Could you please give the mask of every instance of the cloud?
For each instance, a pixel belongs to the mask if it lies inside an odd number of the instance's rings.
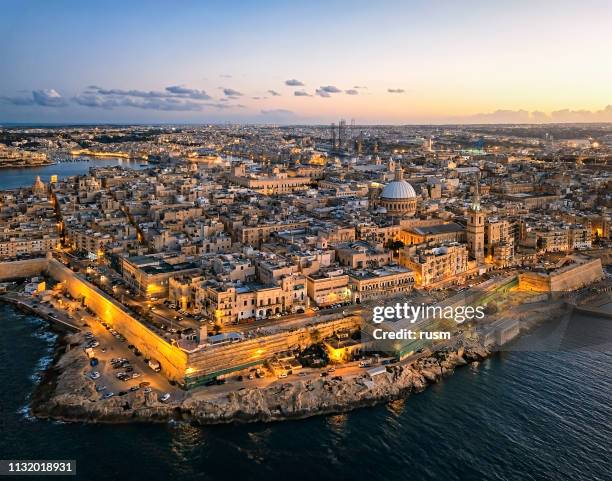
[[[228,74],[220,74],[219,76],[222,78],[232,78],[232,75]]]
[[[36,105],[46,107],[64,107],[68,105],[68,101],[55,89],[42,89],[40,90],[33,90],[29,96],[13,97],[4,96],[0,98],[3,102],[18,106],[27,106]]]
[[[234,89],[230,88],[222,88],[224,95],[228,96],[229,97],[236,97],[244,95],[240,92]]]
[[[329,86],[322,86],[317,89],[316,88],[315,94],[321,97],[328,98],[332,95],[329,94],[342,92],[342,90],[337,87],[332,85],[327,85]]]
[[[32,96],[13,97],[7,96],[0,96],[0,100],[4,103],[6,103],[17,106],[27,106],[35,104],[34,100]]]
[[[466,116],[455,117],[452,121],[470,123],[553,123],[612,122],[612,105],[609,105],[604,108],[596,111],[563,109],[558,110],[547,113],[539,111],[530,111],[523,109],[514,110],[506,109],[499,109],[492,112],[482,113]]]
[[[68,104],[67,100],[58,92],[54,89],[45,89],[41,90],[36,90],[32,91],[32,95],[35,103],[38,105],[49,107],[63,107]]]
[[[268,93],[273,96],[281,96],[281,94],[274,90],[270,89],[269,91],[268,89]]]
[[[290,110],[284,109],[272,109],[268,110],[261,110],[262,115],[276,115],[289,116],[294,115],[294,112]]]
[[[330,85],[328,86],[321,86],[319,89],[319,90],[324,91],[328,93],[339,93],[342,91],[338,87]]]
[[[356,85],[352,88],[357,89],[367,89],[367,86],[362,86]]]
[[[182,86],[169,86],[171,87],[166,87],[166,91],[180,96],[192,99],[201,100],[209,100],[212,98],[203,90],[187,88]]]
[[[290,80],[286,80],[285,83],[288,86],[302,86],[306,85],[302,82],[296,79],[288,79]]]
[[[296,91],[294,92],[294,96],[298,96],[307,97],[313,96],[305,91],[301,90],[300,91]]]
[[[354,89],[349,89],[345,91],[346,94],[351,95],[357,95],[359,94],[358,90]]]
[[[405,90],[400,88],[388,88],[387,91],[388,93],[399,94],[405,93]]]
[[[169,98],[186,98],[194,100],[210,100],[211,98],[204,90],[194,89],[183,86],[176,85],[167,87],[162,91],[149,91],[134,89],[124,90],[126,89],[105,89],[91,84],[86,90],[99,95],[119,97],[131,97],[157,99]]]
[[[110,97],[103,95],[82,94],[74,97],[73,99],[78,105],[95,108],[113,109],[119,107],[126,107],[150,110],[173,111],[197,111],[201,110],[205,104],[192,101],[175,98],[146,98],[123,96]]]
[[[93,86],[88,89],[95,91],[98,95],[113,96],[138,97],[143,98],[161,98],[173,96],[170,93],[161,91],[146,91],[134,89],[129,90],[121,89],[112,89],[96,88],[92,88]]]

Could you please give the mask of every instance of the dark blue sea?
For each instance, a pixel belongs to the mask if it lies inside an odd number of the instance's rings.
[[[77,459],[77,479],[90,480],[128,479],[165,480],[358,480],[589,480],[612,480],[612,353],[590,349],[564,352],[518,351],[497,354],[476,368],[466,367],[422,393],[384,405],[341,414],[280,423],[196,427],[186,424],[142,425],[91,425],[35,420],[28,413],[28,401],[41,374],[50,361],[56,339],[43,320],[15,311],[10,306],[0,306],[2,329],[0,340],[0,458],[39,459]],[[526,347],[531,335],[518,341]]]

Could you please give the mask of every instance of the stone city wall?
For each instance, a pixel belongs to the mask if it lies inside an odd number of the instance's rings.
[[[266,360],[281,352],[298,348],[303,349],[342,329],[356,329],[359,325],[360,321],[358,317],[351,316],[318,324],[314,326],[301,328],[291,332],[285,332],[218,346],[210,346],[206,348],[189,354],[188,384],[198,383],[218,376],[250,367],[263,364]]]
[[[187,364],[187,354],[179,348],[170,344],[125,311],[119,304],[96,287],[86,281],[56,260],[48,260],[47,270],[49,275],[59,282],[63,282],[68,292],[76,299],[83,299],[84,304],[102,319],[127,338],[129,342],[137,347],[142,352],[144,357],[155,359],[160,363],[162,371],[168,378],[183,382]]]
[[[39,258],[17,261],[0,263],[0,282],[3,282],[16,279],[29,278],[40,275],[46,268],[48,260],[44,257]]]

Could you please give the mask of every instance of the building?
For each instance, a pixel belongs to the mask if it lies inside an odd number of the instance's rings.
[[[480,201],[479,178],[477,177],[473,202],[470,206],[468,213],[467,232],[467,242],[470,255],[480,263],[484,260],[485,215],[481,208]]]
[[[360,269],[370,267],[384,266],[392,262],[393,258],[392,251],[384,249],[379,245],[373,245],[364,241],[354,241],[356,242],[339,244],[334,247],[336,258],[341,265],[356,269]]]
[[[400,251],[399,261],[401,265],[414,271],[414,279],[416,284],[423,287],[437,287],[446,285],[463,279],[471,272],[468,260],[469,256],[467,246],[456,243],[438,247],[420,247],[416,246],[406,247]]]
[[[121,259],[121,269],[123,278],[134,291],[138,295],[149,298],[152,297],[167,297],[169,279],[173,277],[198,274],[201,269],[198,265],[192,262],[187,262],[180,258],[163,258],[159,256],[151,255],[144,255]]]
[[[415,216],[417,205],[417,196],[415,190],[407,181],[403,180],[403,171],[398,161],[395,171],[395,179],[384,187],[380,195],[378,202],[379,206],[384,208],[388,215],[396,217]]]
[[[407,268],[395,265],[391,265],[376,269],[364,269],[349,271],[349,285],[352,292],[352,300],[356,303],[372,299],[384,297],[398,293],[411,291],[414,286],[415,281],[414,272]]]
[[[265,195],[285,194],[295,191],[305,190],[312,182],[311,177],[293,177],[285,172],[281,172],[278,167],[273,168],[271,175],[247,175],[245,164],[238,164],[232,170],[230,177],[230,181],[258,192]]]
[[[398,239],[406,245],[421,244],[426,243],[439,244],[455,242],[461,242],[465,240],[465,229],[460,225],[454,222],[445,222],[436,221],[435,223],[427,222],[427,225],[415,225],[401,230],[398,235]]]
[[[312,302],[319,307],[323,307],[340,303],[350,302],[352,297],[352,292],[349,286],[349,276],[341,269],[321,271],[306,276],[307,293]]]

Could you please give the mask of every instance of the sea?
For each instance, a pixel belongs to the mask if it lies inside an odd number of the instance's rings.
[[[554,320],[514,342],[510,351],[498,353],[476,366],[463,367],[421,393],[388,403],[347,413],[286,422],[205,426],[194,426],[187,423],[103,425],[37,420],[29,411],[29,400],[51,359],[57,338],[45,321],[7,305],[0,305],[0,459],[76,459],[76,479],[91,480],[251,480],[390,480],[395,481],[448,480],[561,480],[610,481],[612,477],[612,349],[598,341],[612,339],[612,320],[575,315],[570,326]],[[545,349],[540,339],[562,328],[563,341]],[[21,177],[21,185],[30,185],[34,178]]]

